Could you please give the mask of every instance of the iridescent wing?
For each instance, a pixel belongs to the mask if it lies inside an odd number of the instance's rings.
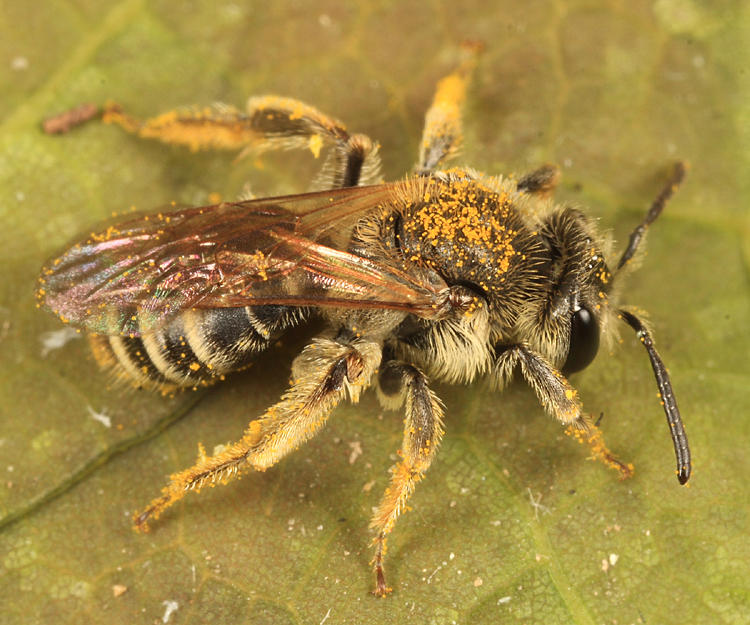
[[[386,184],[222,204],[143,216],[109,227],[76,244],[43,268],[37,298],[65,321],[95,333],[136,335],[156,329],[181,310],[275,304],[302,306],[398,309],[433,318],[445,302],[445,284],[435,284],[394,264],[379,263],[344,250],[357,220],[391,200],[395,184]]]

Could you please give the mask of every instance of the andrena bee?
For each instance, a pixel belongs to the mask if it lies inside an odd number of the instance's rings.
[[[397,183],[380,183],[377,145],[364,135],[348,133],[340,122],[297,100],[272,96],[250,99],[246,113],[227,106],[177,111],[139,122],[112,105],[105,110],[104,119],[140,136],[191,147],[251,151],[308,147],[315,153],[328,145],[330,152],[318,184],[323,190],[283,197],[252,199],[138,217],[109,227],[77,243],[42,269],[37,299],[62,319],[89,332],[97,360],[142,386],[169,391],[213,382],[243,367],[288,328],[317,315],[329,328],[306,347],[292,364],[291,385],[278,402],[250,424],[241,439],[213,457],[201,452],[195,465],[173,475],[161,495],[133,518],[140,530],[189,491],[249,469],[264,471],[318,432],[340,400],[355,401],[373,383],[385,408],[406,410],[404,433],[399,462],[391,470],[390,484],[373,516],[375,595],[388,595],[383,565],[387,537],[434,458],[443,435],[443,406],[430,387],[430,380],[464,384],[486,375],[499,390],[518,369],[546,410],[591,447],[597,457],[627,477],[633,468],[615,460],[565,375],[587,367],[597,353],[601,335],[612,336],[619,319],[635,331],[650,358],[674,445],[679,483],[686,483],[692,473],[689,447],[667,371],[639,314],[619,303],[619,288],[644,235],[684,176],[680,163],[615,264],[608,263],[609,249],[592,219],[579,210],[555,204],[548,198],[560,176],[550,165],[518,179],[485,176],[471,169],[443,169],[462,139],[460,109],[477,54],[469,49],[457,70],[440,81],[427,115],[416,171]]]

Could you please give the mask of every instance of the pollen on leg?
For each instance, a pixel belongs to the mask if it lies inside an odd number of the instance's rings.
[[[428,387],[426,376],[414,366],[392,360],[388,365],[390,372],[401,375],[401,382],[398,386],[407,388],[406,409],[406,416],[404,424],[404,439],[402,447],[397,454],[402,458],[391,470],[391,479],[378,507],[374,513],[370,525],[375,532],[375,555],[373,561],[376,583],[374,594],[384,598],[391,590],[386,584],[383,564],[386,537],[393,529],[400,515],[408,509],[407,502],[414,490],[417,483],[422,479],[434,456],[443,433],[442,424],[442,407],[440,402]]]
[[[591,451],[590,459],[599,461],[620,473],[620,479],[627,479],[633,476],[634,472],[634,465],[631,463],[623,463],[616,458],[607,447],[600,429],[593,424],[583,428],[576,423],[572,423],[565,430],[566,434],[573,436],[579,443],[587,445]]]
[[[368,383],[381,357],[380,346],[364,341],[355,343],[359,349],[322,338],[317,345],[325,346],[327,366],[319,360],[311,364],[308,349],[296,360],[302,379],[291,387],[277,404],[270,407],[264,415],[249,424],[242,438],[209,457],[201,446],[194,466],[172,475],[169,483],[148,507],[134,516],[135,529],[147,532],[149,521],[158,518],[162,512],[190,491],[200,491],[204,485],[224,484],[244,470],[251,469],[263,471],[310,438],[323,426],[332,408],[348,393],[346,380],[347,360],[357,364],[357,373],[362,388]]]

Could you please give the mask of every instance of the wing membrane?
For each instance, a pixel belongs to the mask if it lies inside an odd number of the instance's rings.
[[[156,329],[181,310],[195,307],[208,308],[272,304],[404,309],[428,316],[436,310],[443,285],[434,285],[387,263],[377,263],[339,248],[349,237],[356,220],[390,199],[394,185],[385,184],[200,207],[143,216],[108,228],[71,247],[42,271],[38,297],[64,320],[98,334],[138,334]]]

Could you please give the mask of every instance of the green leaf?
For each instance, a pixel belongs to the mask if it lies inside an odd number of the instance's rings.
[[[488,3],[182,2],[50,2],[39,5],[10,0],[0,7],[0,253],[4,270],[0,290],[0,601],[3,623],[554,623],[745,623],[750,610],[747,474],[750,325],[749,273],[750,75],[747,70],[750,15],[743,2],[680,0],[645,2]],[[649,310],[658,344],[670,370],[693,448],[696,469],[688,489],[676,484],[671,446],[646,356],[632,334],[573,380],[590,412],[604,414],[602,427],[614,453],[636,465],[635,477],[621,483],[546,417],[530,391],[519,382],[499,395],[482,386],[435,388],[447,406],[446,435],[438,457],[390,540],[386,571],[395,593],[385,601],[372,598],[368,522],[400,443],[401,415],[382,412],[371,392],[359,405],[338,408],[325,432],[271,470],[186,498],[163,516],[147,536],[133,533],[129,515],[157,495],[168,474],[192,464],[200,440],[208,447],[231,441],[284,390],[291,360],[310,333],[293,334],[250,370],[211,390],[165,398],[112,386],[91,358],[85,340],[70,340],[54,317],[34,308],[36,274],[44,261],[111,212],[181,203],[206,204],[211,193],[234,198],[248,179],[257,195],[303,191],[315,166],[308,155],[264,157],[264,170],[226,154],[195,154],[136,139],[95,121],[61,137],[42,134],[40,120],[78,104],[114,99],[135,115],[147,116],[184,104],[223,101],[241,106],[248,94],[279,93],[308,101],[381,142],[386,178],[395,179],[411,168],[435,82],[454,66],[461,39],[482,39],[487,46],[467,101],[464,163],[492,173],[524,172],[544,162],[560,163],[565,177],[557,199],[589,208],[620,243],[637,223],[677,157],[692,162],[688,179],[650,233],[644,266],[629,282],[624,300]]]

